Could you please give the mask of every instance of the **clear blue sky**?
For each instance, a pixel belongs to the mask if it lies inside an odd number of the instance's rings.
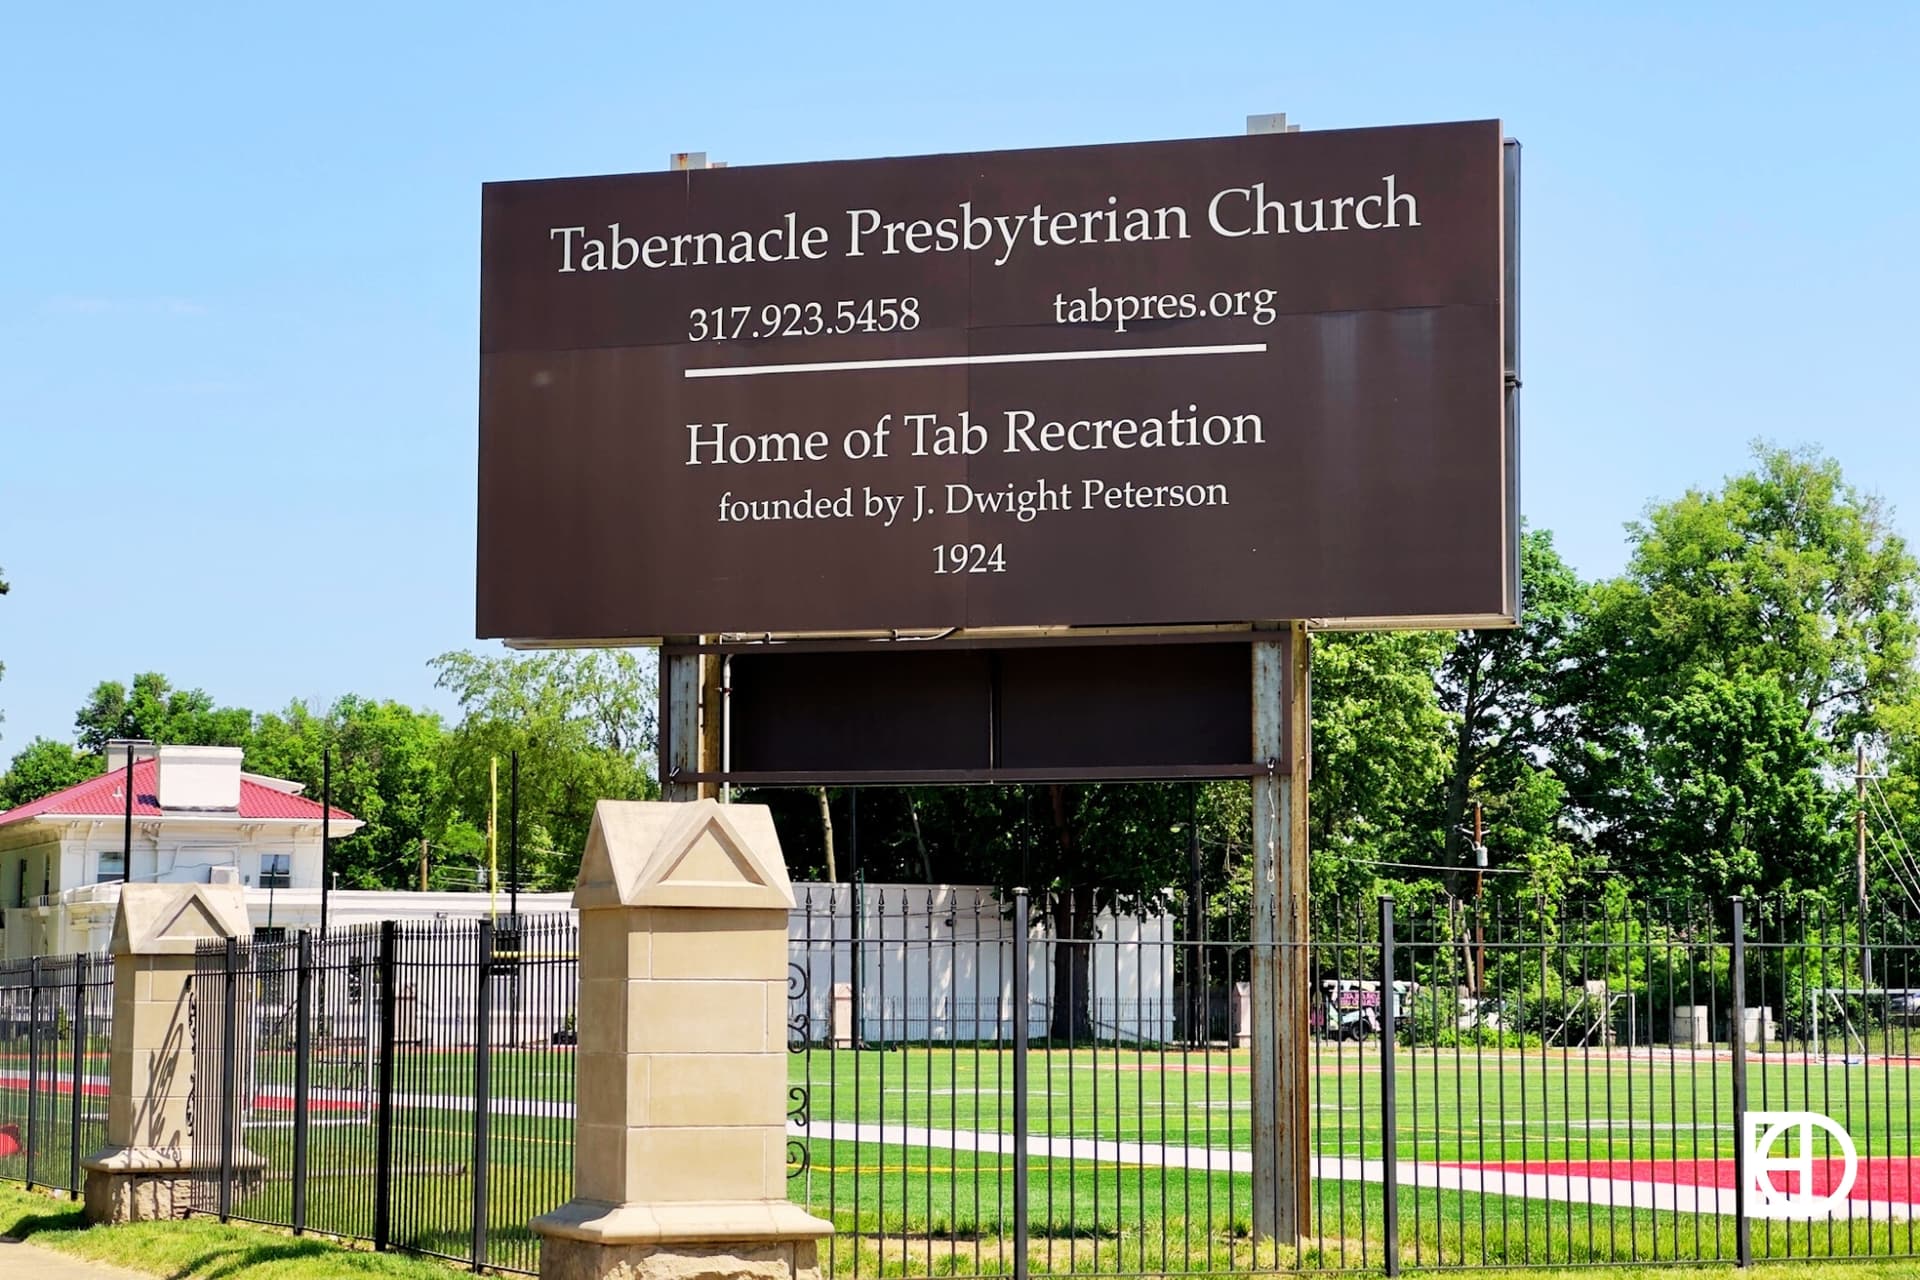
[[[1809,5],[1553,5],[841,4],[16,6],[0,44],[0,563],[15,590],[0,602],[0,760],[38,734],[68,737],[73,710],[93,683],[150,668],[255,709],[355,692],[441,707],[424,662],[471,643],[479,183],[498,179],[660,168],[671,150],[701,149],[735,164],[1238,133],[1248,112],[1284,110],[1310,129],[1498,116],[1525,145],[1525,509],[1590,577],[1620,569],[1623,525],[1648,503],[1741,467],[1750,438],[1819,443],[1894,504],[1907,535],[1920,536],[1915,333],[1920,7],[1892,4],[1831,18]]]

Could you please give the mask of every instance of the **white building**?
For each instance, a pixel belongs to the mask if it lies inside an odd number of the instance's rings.
[[[796,900],[789,924],[790,964],[805,968],[810,1036],[823,1038],[832,1022],[834,988],[844,989],[862,1042],[1010,1040],[1014,1018],[1013,975],[1023,960],[1028,972],[1027,1030],[1035,1039],[1046,1036],[1054,995],[1054,970],[1062,952],[1037,911],[1024,946],[1014,936],[1006,896],[984,886],[793,884]],[[1175,954],[1173,919],[1163,912],[1116,916],[1108,911],[1094,921],[1086,947],[1087,980],[1085,1020],[1098,1037],[1135,1042],[1170,1041],[1175,1032]]]
[[[244,772],[239,748],[133,745],[133,809],[130,859],[126,825],[126,745],[110,746],[107,773],[0,815],[0,958],[105,950],[123,881],[188,883],[224,881],[242,884],[255,931],[317,927],[320,918],[322,806],[303,795],[304,784]],[[349,891],[333,893],[327,909],[330,928],[394,918],[468,918],[507,910],[507,895]],[[518,901],[522,913],[565,911],[569,894],[522,895]],[[332,838],[350,836],[364,824],[336,806],[327,825]]]

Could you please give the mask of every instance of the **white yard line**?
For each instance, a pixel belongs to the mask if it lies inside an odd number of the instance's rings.
[[[1405,1160],[1398,1162],[1395,1181],[1401,1187],[1520,1197],[1543,1203],[1571,1203],[1694,1214],[1736,1215],[1734,1189],[1637,1180],[1474,1169]],[[1058,1139],[1035,1135],[1027,1143],[1030,1157],[1181,1169],[1198,1172],[1251,1174],[1251,1152],[1094,1139]],[[805,1138],[941,1149],[1010,1156],[1014,1148],[1011,1134],[929,1129],[919,1127],[815,1120],[810,1127],[789,1124],[788,1134]],[[1314,1158],[1312,1175],[1318,1179],[1383,1184],[1386,1180],[1385,1161],[1322,1156]],[[1851,1218],[1900,1219],[1920,1216],[1920,1206],[1884,1201],[1853,1200],[1830,1217],[1837,1222]]]

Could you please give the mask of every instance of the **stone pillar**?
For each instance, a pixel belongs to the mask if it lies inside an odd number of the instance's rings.
[[[530,1225],[542,1238],[543,1280],[705,1280],[818,1280],[817,1241],[833,1229],[786,1199],[786,1156],[788,920],[794,899],[768,809],[703,800],[683,803],[601,802],[596,811],[574,897],[580,916],[580,994],[576,1067],[575,1199]]]
[[[182,1217],[189,1204],[193,1140],[188,1129],[189,1100],[195,1064],[189,1017],[196,944],[204,940],[249,936],[250,927],[241,889],[236,885],[125,884],[122,888],[110,946],[115,975],[107,1145],[85,1160],[85,1211],[92,1222],[121,1222]]]

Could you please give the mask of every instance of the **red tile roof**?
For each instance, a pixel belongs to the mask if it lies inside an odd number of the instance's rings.
[[[126,777],[123,769],[84,782],[0,814],[0,826],[45,816],[122,816],[125,811],[125,799],[121,789]],[[204,811],[246,819],[319,821],[322,813],[321,803],[277,790],[242,776],[238,812],[224,810]],[[134,763],[134,816],[139,817],[185,816],[198,811],[162,810],[155,795],[157,762],[151,759]],[[355,821],[354,816],[336,806],[330,811],[335,820]]]

